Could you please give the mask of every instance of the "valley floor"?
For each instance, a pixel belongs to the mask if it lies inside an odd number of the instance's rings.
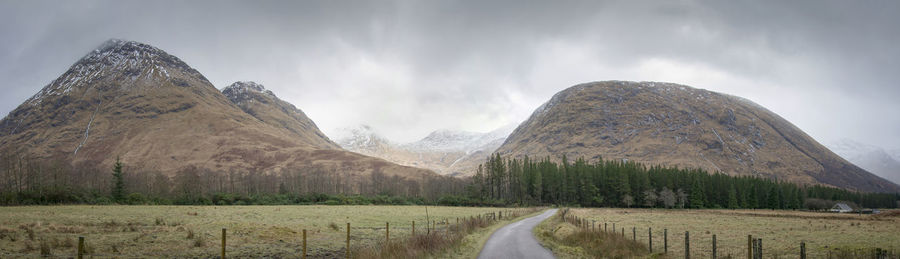
[[[426,232],[426,207],[422,206],[96,206],[78,205],[74,206],[45,206],[3,207],[0,211],[0,256],[5,258],[40,254],[47,251],[54,255],[72,256],[76,253],[78,236],[85,236],[87,250],[94,255],[123,257],[170,257],[174,256],[211,257],[219,254],[221,247],[221,228],[227,228],[227,255],[240,257],[255,256],[298,257],[302,248],[302,230],[306,228],[309,254],[313,257],[343,257],[346,244],[346,223],[351,223],[351,250],[374,245],[384,240],[386,222],[390,222],[390,236],[392,240],[408,236],[412,231],[412,221],[416,222],[415,232],[420,233]],[[437,231],[445,231],[447,226],[440,221],[453,223],[458,218],[515,210],[502,208],[447,207],[427,206],[429,220],[437,220]]]

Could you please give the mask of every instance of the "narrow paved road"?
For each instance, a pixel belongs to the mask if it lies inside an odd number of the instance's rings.
[[[534,227],[544,220],[550,217],[556,213],[557,209],[551,209],[539,215],[532,217],[510,224],[499,229],[491,235],[477,258],[482,259],[507,258],[554,258],[551,252],[540,245],[533,235],[532,231]]]

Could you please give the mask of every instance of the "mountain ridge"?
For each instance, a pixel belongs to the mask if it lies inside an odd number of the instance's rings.
[[[900,187],[863,170],[836,155],[775,113],[746,99],[676,84],[653,82],[602,81],[576,85],[559,92],[535,110],[533,114],[515,130],[498,150],[504,156],[558,157],[565,154],[572,158],[576,157],[633,160],[651,165],[655,165],[702,168],[710,172],[720,171],[732,175],[749,175],[767,178],[774,178],[804,184],[823,184],[870,191],[899,191]]]
[[[271,91],[266,89],[263,85],[250,81],[238,81],[222,89],[222,93],[233,103],[252,116],[276,128],[282,128],[288,131],[297,138],[303,139],[303,142],[319,148],[334,149],[340,149],[340,147],[321,132],[314,122],[301,110],[289,103],[280,99]]]
[[[399,164],[430,169],[440,174],[459,177],[472,176],[478,164],[483,162],[503,141],[516,124],[508,124],[491,131],[483,133],[442,129],[433,131],[421,139],[413,142],[398,144],[379,135],[375,129],[367,125],[337,130],[336,137],[340,146],[348,150],[385,159]]]
[[[299,109],[279,99],[272,93],[246,95],[253,100],[264,100],[268,105],[258,102],[236,104],[198,72],[176,57],[149,45],[132,41],[110,40],[81,58],[64,73],[23,103],[0,121],[0,149],[47,161],[64,161],[78,167],[110,168],[117,157],[134,167],[161,172],[170,176],[184,169],[200,168],[218,172],[235,171],[262,173],[276,173],[289,171],[312,172],[339,172],[359,179],[376,171],[389,176],[397,175],[412,179],[423,179],[436,175],[428,170],[397,165],[378,158],[369,157],[343,150],[325,137]],[[245,110],[256,112],[256,118]],[[235,100],[242,96],[232,93]]]

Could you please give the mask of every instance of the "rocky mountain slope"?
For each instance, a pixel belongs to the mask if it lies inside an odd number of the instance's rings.
[[[588,159],[624,159],[655,165],[702,168],[712,172],[719,171],[732,175],[751,175],[807,184],[820,183],[840,187],[870,191],[900,191],[897,185],[871,174],[836,155],[780,116],[746,99],[670,83],[606,81],[576,85],[560,92],[539,108],[509,136],[498,152],[505,156],[559,157],[566,154],[569,158],[584,157]]]
[[[13,111],[0,122],[0,151],[24,153],[32,158],[94,164],[109,168],[118,155],[128,165],[171,174],[183,168],[194,166],[218,171],[279,172],[295,170],[304,171],[314,168],[330,171],[339,171],[361,176],[377,170],[387,175],[401,175],[407,177],[421,177],[434,174],[426,170],[397,165],[383,160],[345,151],[326,138],[301,111],[282,101],[260,86],[239,83],[226,89],[228,96],[219,91],[201,74],[176,57],[149,45],[130,41],[110,40],[77,62],[67,71]]]
[[[250,81],[236,82],[222,90],[222,93],[233,103],[242,109],[246,113],[275,128],[287,130],[291,134],[302,142],[306,143],[318,148],[333,149],[339,149],[340,147],[321,132],[312,120],[307,117],[304,113],[293,105],[278,98],[272,91],[266,90],[264,86]]]
[[[513,130],[515,125],[511,124],[486,133],[444,130],[434,131],[424,138],[414,142],[403,144],[398,144],[379,135],[376,130],[366,125],[338,130],[336,138],[339,145],[348,150],[362,154],[381,158],[398,164],[429,169],[443,175],[460,176],[468,176],[473,174],[476,167],[488,156],[502,144],[508,134]]]
[[[900,152],[893,154],[883,148],[861,143],[848,139],[844,139],[827,145],[832,151],[856,165],[881,177],[896,183],[900,184]]]

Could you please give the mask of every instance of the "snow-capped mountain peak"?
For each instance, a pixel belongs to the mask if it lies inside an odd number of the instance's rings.
[[[373,127],[366,125],[345,128],[334,130],[331,136],[342,148],[352,151],[385,159],[400,164],[431,169],[441,174],[450,175],[469,175],[474,173],[474,168],[488,155],[496,150],[518,124],[510,124],[486,133],[482,133],[453,130],[435,130],[421,140],[404,144],[398,144],[383,137]]]
[[[114,39],[105,42],[90,52],[74,64],[63,74],[26,101],[30,105],[38,105],[48,96],[62,96],[77,88],[86,86],[101,80],[109,80],[121,88],[129,88],[135,85],[138,80],[152,80],[157,86],[164,82],[183,87],[188,86],[184,79],[178,78],[178,76],[189,76],[208,83],[207,78],[178,58],[150,45],[138,42]]]
[[[271,98],[278,99],[272,91],[268,90],[261,84],[251,81],[238,81],[220,90],[236,104],[241,104],[245,102],[253,102],[255,94],[262,94],[270,97]]]
[[[436,130],[421,140],[403,145],[403,147],[410,150],[431,151],[439,151],[443,152],[450,151],[459,151],[468,153],[472,151],[479,150],[484,146],[499,139],[505,139],[517,124],[509,124],[489,132],[485,133],[451,130]]]
[[[362,124],[357,126],[338,129],[334,131],[332,139],[342,147],[348,150],[356,152],[372,151],[381,148],[386,145],[393,145],[392,142],[382,137],[375,129],[368,125]]]

